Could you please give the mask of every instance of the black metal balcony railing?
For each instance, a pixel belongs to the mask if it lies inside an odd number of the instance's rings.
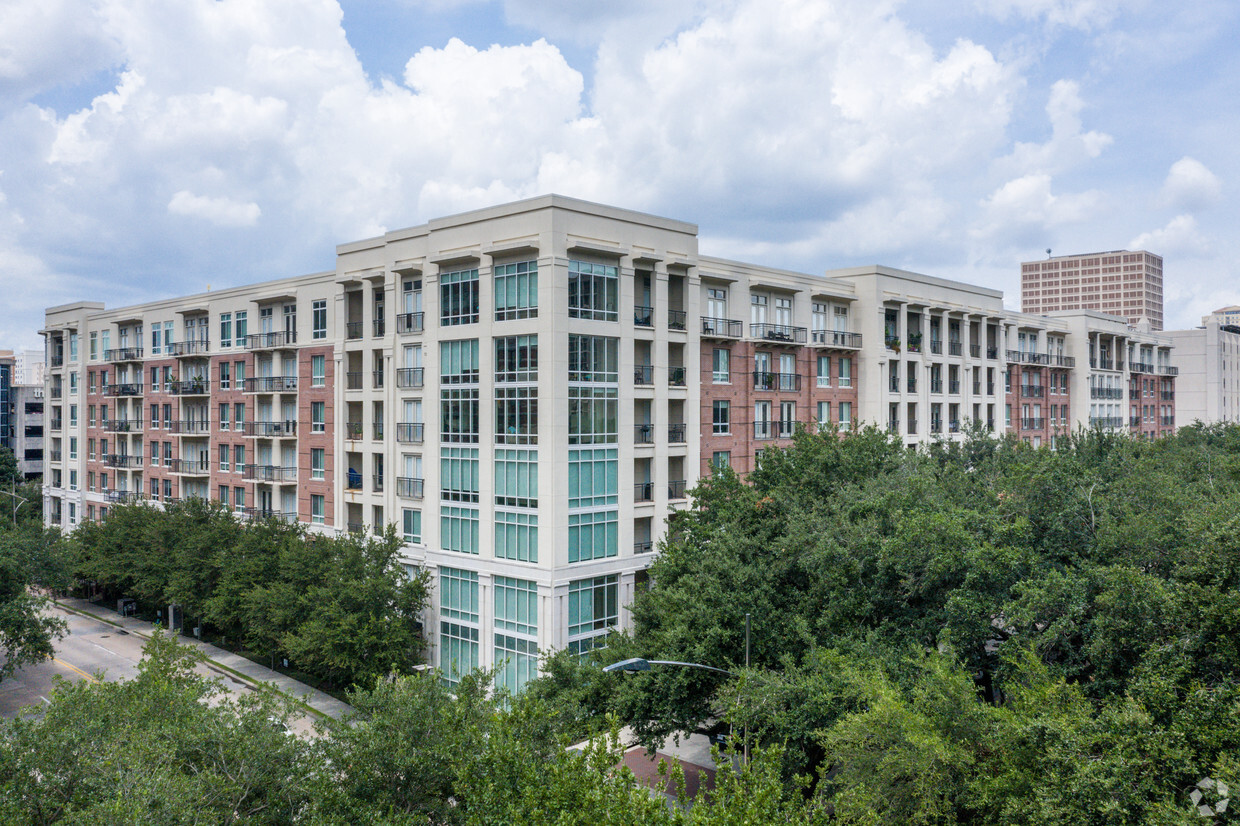
[[[1022,359],[1022,355],[1020,351],[1016,350],[1005,350],[1005,358],[1008,362],[1019,363]]]
[[[121,433],[136,432],[142,430],[142,421],[138,419],[106,419],[101,422],[102,429],[108,432]]]
[[[1163,390],[1164,391],[1160,391],[1160,399],[1163,401],[1173,401],[1175,398],[1175,392]]]
[[[173,460],[169,466],[172,473],[176,474],[202,476],[203,475],[209,475],[211,467],[209,462],[203,461],[184,459]]]
[[[285,347],[295,344],[297,339],[295,331],[278,331],[273,332],[250,334],[246,336],[246,348],[251,350],[256,349],[268,349]]]
[[[250,393],[295,392],[298,386],[298,376],[264,376],[262,377],[252,377],[244,379],[244,392]]]
[[[986,349],[986,358],[992,360],[997,360],[998,358],[999,348],[996,346],[988,346]]]
[[[415,499],[422,499],[424,494],[424,479],[415,477],[397,477],[397,497]]]
[[[1175,422],[1175,416],[1160,416],[1160,424],[1163,426],[1174,426]]]
[[[1139,415],[1131,415],[1129,418],[1129,425],[1132,427],[1140,427],[1143,418]]]
[[[204,419],[201,420],[192,420],[165,422],[166,428],[173,433],[185,435],[205,435],[210,433],[210,422]]]
[[[346,323],[346,340],[354,340],[361,339],[363,334],[363,321],[350,321]]]
[[[142,383],[119,383],[115,384],[104,385],[104,395],[115,397],[123,397],[142,396]]]
[[[203,379],[191,379],[182,381],[173,381],[168,384],[167,392],[173,395],[205,395],[209,394],[209,384],[207,380]]]
[[[713,338],[740,338],[743,334],[743,323],[739,320],[710,317],[701,317],[702,336]]]
[[[1170,376],[1178,376],[1178,366],[1163,365],[1159,367],[1159,374]]]
[[[650,553],[653,549],[653,543],[648,540],[646,541],[638,541],[634,543],[634,553],[639,554]]]
[[[887,349],[898,351],[900,348],[901,343],[899,337],[892,333],[886,333],[884,336],[885,345]]]
[[[359,390],[363,388],[363,371],[350,371],[346,373],[346,390]]]
[[[653,365],[636,365],[634,368],[634,385],[647,386],[653,385]]]
[[[755,390],[790,392],[800,391],[801,386],[801,376],[796,373],[782,373],[755,371],[753,375],[753,386]]]
[[[104,352],[104,360],[110,362],[121,362],[141,360],[143,357],[143,348],[139,347],[110,348]]]
[[[969,348],[970,356],[973,358],[980,358],[981,354],[981,346],[977,344],[970,344]]]
[[[105,454],[103,457],[104,464],[109,467],[121,469],[140,468],[142,465],[142,456],[135,454]]]
[[[672,444],[681,444],[686,442],[687,434],[687,427],[685,423],[674,423],[668,425],[668,441]]]
[[[374,421],[372,424],[372,438],[375,440],[382,440],[384,436],[384,421]]]
[[[960,391],[960,380],[949,380],[948,386],[948,392],[951,394],[958,394]]]
[[[280,466],[252,464],[246,464],[244,468],[244,479],[249,480],[263,482],[285,483],[297,481],[297,468]]]
[[[418,333],[423,331],[424,319],[424,313],[420,311],[398,314],[396,318],[397,322],[397,333]]]
[[[787,325],[763,323],[752,323],[750,327],[750,334],[752,338],[773,342],[800,344],[806,343],[807,335],[807,328]]]
[[[60,462],[62,459],[62,451],[58,449],[50,449],[47,454],[49,461],[56,462]]]
[[[424,439],[424,423],[397,423],[396,441],[400,443],[422,443]]]
[[[372,490],[376,492],[382,492],[384,489],[384,476],[380,473],[372,474]]]
[[[681,310],[668,310],[668,330],[684,331],[687,327],[687,317],[685,311]]]
[[[1021,386],[1021,396],[1027,398],[1040,398],[1044,397],[1044,387],[1040,385],[1030,385],[1026,384]]]
[[[776,421],[753,421],[754,440],[768,440],[773,438],[778,424]]]
[[[396,379],[397,387],[402,389],[422,387],[424,382],[424,368],[402,368],[397,370]]]
[[[858,333],[829,330],[812,330],[811,335],[811,344],[837,348],[859,349],[862,345],[862,335]]]
[[[958,356],[962,355],[962,342],[958,341],[948,341],[948,354],[954,356]]]
[[[62,430],[63,423],[61,419],[57,418],[55,419],[51,419],[49,425],[49,430],[54,431],[58,431]]]
[[[889,377],[889,392],[894,393],[900,392],[900,385],[899,376],[893,373]]]
[[[888,423],[888,432],[893,433],[899,433],[899,419],[890,419]]]
[[[635,427],[634,443],[638,445],[650,445],[654,444],[654,425],[649,423],[644,424],[636,424]]]
[[[272,519],[288,523],[293,523],[299,520],[296,512],[285,512],[256,507],[249,507],[242,510],[242,514],[249,520],[258,521]]]
[[[209,341],[204,339],[170,343],[165,346],[165,350],[168,355],[179,357],[209,355]]]
[[[943,383],[942,379],[931,379],[930,384],[930,392],[934,394],[941,394],[943,391]]]
[[[120,503],[135,502],[141,500],[144,496],[141,491],[120,490],[107,489],[103,491],[106,498],[110,503]]]
[[[350,469],[345,482],[345,490],[363,490],[363,477],[360,473]]]
[[[248,436],[263,438],[279,438],[296,437],[297,423],[294,419],[285,421],[255,421],[244,424],[244,433]]]
[[[986,393],[991,396],[995,395],[996,386],[994,382],[988,382],[986,386]]]
[[[1129,362],[1129,370],[1133,373],[1142,373],[1151,374],[1155,372],[1154,365],[1147,363],[1137,361]]]
[[[363,426],[361,422],[346,422],[346,438],[349,440],[355,440],[363,438]]]
[[[62,386],[58,385],[53,385],[50,391],[50,398],[54,400],[61,399],[63,395],[63,391]]]
[[[930,433],[942,433],[942,421],[938,420],[932,419],[930,423]]]
[[[653,327],[653,306],[637,305],[634,308],[634,322],[635,326],[648,327]]]
[[[365,532],[365,527],[362,522],[348,521],[346,524],[347,531],[352,534],[360,534]],[[359,486],[360,488],[360,481]]]
[[[932,339],[930,343],[930,351],[932,354],[941,355],[943,351],[943,343],[941,339]]]
[[[1054,361],[1055,366],[1070,368],[1075,367],[1075,358],[1070,356],[1056,355]]]
[[[959,420],[950,420],[948,423],[948,429],[950,433],[955,433],[960,431],[960,424]]]
[[[1090,416],[1090,427],[1111,428],[1119,428],[1124,426],[1125,422],[1124,418],[1120,416],[1105,417],[1101,416]]]
[[[1045,419],[1038,417],[1023,417],[1021,420],[1021,429],[1026,430],[1038,430],[1043,429]]]
[[[972,393],[975,395],[981,395],[981,381],[974,381],[972,385]]]
[[[1037,365],[1049,365],[1051,362],[1051,355],[1047,353],[1025,352],[1022,357],[1025,363]]]
[[[672,366],[668,368],[668,376],[669,386],[676,387],[686,387],[686,369],[682,366]]]
[[[634,487],[634,502],[653,502],[654,482],[637,482]]]
[[[909,419],[907,426],[907,433],[913,435],[917,433],[918,419]]]
[[[917,381],[915,377],[909,377],[906,382],[907,388],[907,392],[912,393],[917,393]]]
[[[668,483],[668,496],[669,500],[678,500],[686,498],[686,480],[670,480]]]
[[[1120,388],[1093,387],[1090,391],[1090,395],[1091,399],[1118,400],[1124,398],[1124,390]]]
[[[380,389],[384,387],[385,375],[383,370],[376,370],[372,372],[373,389]]]
[[[59,367],[63,366],[64,360],[63,354],[56,354],[51,356],[51,368]]]
[[[373,336],[377,338],[385,335],[386,328],[385,319],[383,318],[373,319]]]

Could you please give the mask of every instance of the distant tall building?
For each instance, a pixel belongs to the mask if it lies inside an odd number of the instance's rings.
[[[44,381],[45,359],[43,350],[28,348],[14,351],[15,366],[13,383],[25,385],[42,385]]]
[[[1041,261],[1024,262],[1021,266],[1022,312],[1033,314],[1082,309],[1096,311],[1125,318],[1129,324],[1136,325],[1144,318],[1154,331],[1163,330],[1163,258],[1147,251],[1116,251],[1052,257]]]
[[[1220,325],[1235,326],[1240,326],[1240,305],[1233,305],[1218,309],[1209,315],[1202,318],[1202,325],[1207,326],[1213,321]]]
[[[1223,422],[1240,422],[1240,326],[1220,321],[1230,312],[1234,315],[1240,314],[1240,308],[1232,307],[1219,310],[1203,319],[1203,327],[1165,333],[1175,343],[1171,361],[1178,369],[1177,397],[1176,402],[1182,425],[1198,421],[1208,424]]]

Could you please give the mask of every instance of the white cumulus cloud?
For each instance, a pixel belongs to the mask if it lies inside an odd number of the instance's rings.
[[[174,194],[167,207],[170,213],[189,217],[200,218],[218,226],[231,227],[248,227],[256,224],[261,214],[259,206],[252,202],[241,202],[225,197],[214,197],[198,196],[184,189]]]
[[[1185,156],[1173,164],[1170,169],[1160,193],[1160,203],[1179,209],[1195,211],[1216,204],[1221,197],[1222,185],[1219,179],[1205,165],[1193,158]]]
[[[1136,250],[1145,250],[1161,255],[1165,258],[1180,256],[1197,258],[1208,251],[1208,241],[1199,233],[1197,221],[1192,215],[1182,214],[1172,219],[1162,228],[1140,234],[1129,242],[1129,248]]]

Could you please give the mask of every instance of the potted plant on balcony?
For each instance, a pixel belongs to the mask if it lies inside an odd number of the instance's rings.
[[[919,332],[914,332],[909,334],[908,339],[908,344],[910,352],[921,352],[922,334]],[[899,351],[899,342],[897,339],[895,349]]]
[[[897,353],[901,352],[901,340],[897,337],[893,336],[887,339],[887,347]]]

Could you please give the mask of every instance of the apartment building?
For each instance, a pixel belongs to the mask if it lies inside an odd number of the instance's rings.
[[[1224,308],[1203,319],[1203,326],[1195,329],[1167,332],[1167,337],[1173,342],[1172,363],[1178,370],[1176,409],[1182,423],[1186,424],[1198,421],[1208,424],[1240,421],[1240,325],[1223,321],[1233,309],[1240,317],[1240,308]]]
[[[812,275],[701,256],[695,225],[552,195],[438,219],[338,246],[333,271],[110,310],[93,303],[66,304],[46,311],[48,427],[47,519],[64,527],[105,516],[111,503],[136,499],[163,503],[191,496],[216,499],[246,517],[276,516],[325,532],[401,530],[406,564],[427,566],[436,583],[426,624],[432,657],[451,681],[470,668],[503,664],[500,682],[515,689],[536,672],[539,649],[589,650],[613,628],[625,626],[668,514],[688,505],[688,490],[716,464],[748,473],[768,446],[787,444],[798,426],[888,424],[909,443],[959,437],[972,420],[1042,445],[1081,422],[1091,377],[1073,320],[1007,313],[997,291],[889,268],[857,268]],[[1096,324],[1126,326],[1122,320],[1099,315]]]
[[[1146,320],[1151,329],[1157,331],[1163,329],[1163,258],[1146,251],[1118,250],[1114,251],[1052,257],[1039,261],[1021,263],[1021,307],[1023,312],[1035,315],[1074,310],[1090,310],[1120,317],[1135,326]]]

